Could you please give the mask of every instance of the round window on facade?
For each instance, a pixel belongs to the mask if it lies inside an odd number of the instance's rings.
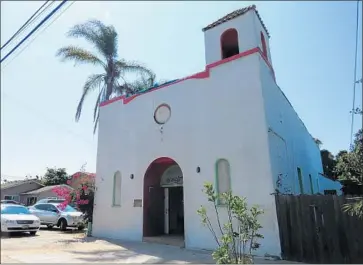
[[[156,123],[162,125],[166,123],[170,118],[171,114],[171,109],[169,105],[165,104],[160,104],[156,109],[154,113],[154,119]]]

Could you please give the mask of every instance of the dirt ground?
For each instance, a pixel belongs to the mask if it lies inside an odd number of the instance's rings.
[[[63,232],[56,229],[48,230],[42,228],[36,236],[31,236],[24,233],[17,234],[10,237],[1,235],[1,263],[82,263],[86,262],[93,263],[101,263],[105,262],[110,263],[168,263],[214,263],[211,257],[211,253],[206,251],[193,251],[184,249],[179,247],[148,243],[132,242],[124,242],[105,240],[90,237],[86,237],[84,232],[79,232],[75,230],[70,230]],[[257,263],[283,263],[280,261],[269,261],[262,258],[254,261]]]
[[[72,230],[66,232],[62,232],[56,229],[48,230],[42,228],[36,236],[31,236],[25,233],[14,234],[10,237],[6,236],[1,236],[1,263],[47,263],[51,262],[62,263],[102,262],[121,263],[212,263],[209,252],[196,252],[190,251],[177,247],[147,243],[113,242],[85,236],[84,232],[82,233]]]

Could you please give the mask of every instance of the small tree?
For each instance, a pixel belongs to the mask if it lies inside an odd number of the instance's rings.
[[[361,129],[356,133],[354,143],[350,152],[345,152],[340,155],[336,166],[335,171],[339,177],[339,180],[343,181],[350,181],[358,185],[363,185],[363,131]],[[343,210],[347,212],[351,215],[359,216],[358,217],[363,219],[363,200],[362,193],[356,195],[360,196],[348,203],[343,206]]]
[[[46,172],[43,178],[42,179],[42,183],[46,186],[57,185],[66,184],[67,180],[69,179],[69,175],[67,173],[65,168],[47,168]]]
[[[66,207],[69,203],[75,203],[78,207],[85,215],[86,219],[92,223],[93,207],[94,200],[95,180],[95,176],[85,173],[84,169],[85,165],[83,165],[79,175],[78,173],[73,179],[67,179],[67,184],[73,187],[73,190],[63,186],[56,187],[51,190],[58,196],[66,200],[59,206],[62,208]]]
[[[258,232],[262,227],[257,218],[264,212],[257,206],[252,206],[250,209],[247,204],[246,198],[233,195],[231,192],[224,193],[219,195],[215,192],[213,185],[210,183],[205,183],[203,192],[207,195],[208,201],[213,204],[217,222],[217,230],[213,226],[210,217],[207,213],[207,209],[203,206],[197,211],[201,218],[203,225],[207,227],[212,234],[218,246],[212,255],[213,259],[219,264],[242,264],[253,263],[252,251],[260,247],[260,245],[257,240],[264,237]],[[222,226],[220,218],[221,214],[220,213],[221,207],[216,206],[218,202],[223,202],[223,205],[227,212],[228,221]]]

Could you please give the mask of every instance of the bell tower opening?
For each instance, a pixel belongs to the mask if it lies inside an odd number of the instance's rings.
[[[263,57],[267,64],[272,67],[271,54],[269,44],[269,33],[258,12],[255,5],[251,5],[234,11],[226,15],[205,27],[203,28],[205,45],[205,57],[206,65],[211,65],[227,58],[235,58],[239,54],[247,53],[254,49],[259,49],[258,51]]]
[[[221,47],[222,59],[225,59],[233,56],[239,54],[238,35],[238,33],[236,29],[232,28],[227,30],[221,35]]]

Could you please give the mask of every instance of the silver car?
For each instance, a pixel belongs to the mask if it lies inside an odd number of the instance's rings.
[[[83,217],[83,213],[78,211],[72,207],[68,205],[64,208],[60,207],[60,203],[38,203],[29,207],[30,212],[37,216],[39,218],[42,225],[47,225],[48,228],[51,228],[55,226],[59,227],[63,231],[67,229],[67,227],[75,227],[82,231],[85,227],[85,221]]]

